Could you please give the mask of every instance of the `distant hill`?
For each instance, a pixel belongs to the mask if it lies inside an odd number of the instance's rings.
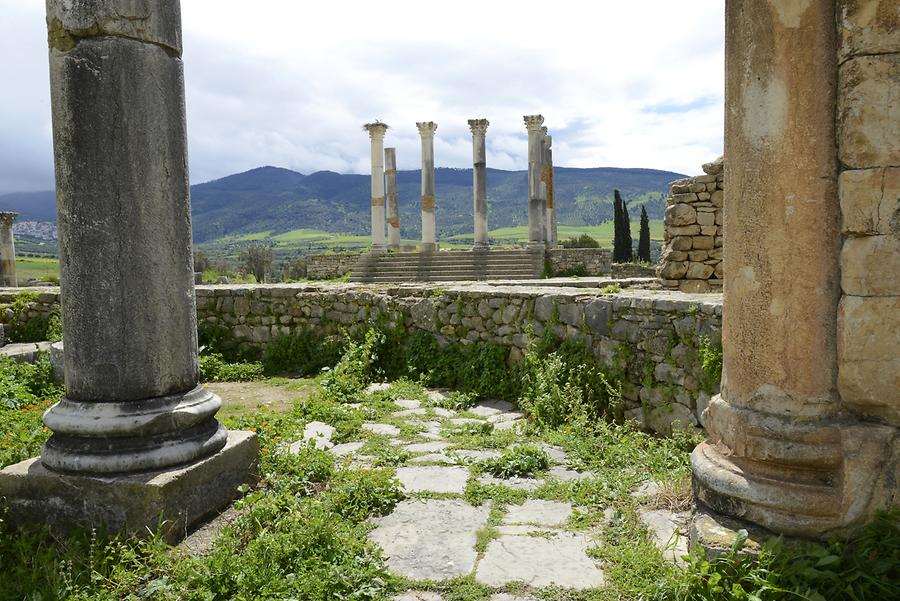
[[[306,175],[278,167],[261,167],[191,187],[194,240],[199,243],[227,236],[264,232],[275,234],[301,228],[312,228],[329,232],[366,235],[370,232],[370,176],[322,171]],[[631,208],[644,203],[651,218],[662,219],[669,182],[685,176],[677,173],[650,169],[607,168],[557,168],[555,172],[556,200],[559,224],[568,225],[595,225],[612,218],[613,188],[619,189]],[[437,221],[439,238],[472,232],[472,169],[437,168],[436,173]],[[527,224],[527,172],[488,169],[489,224],[492,229]],[[420,236],[420,171],[398,171],[402,236],[414,240]],[[54,192],[11,193],[0,196],[0,210],[20,211],[20,220],[55,221]],[[632,220],[639,218],[635,210]]]
[[[312,228],[332,232],[368,234],[370,226],[369,175],[345,175],[327,171],[317,172],[307,176],[282,168],[263,167],[192,187],[194,241],[203,242],[229,235],[268,231],[274,234],[300,228]],[[595,225],[612,218],[613,188],[619,188],[630,207],[645,204],[651,218],[662,218],[669,182],[685,176],[677,173],[648,169],[593,168],[555,168],[558,221],[567,225]],[[472,232],[472,169],[437,168],[436,172],[437,222],[440,237]],[[527,223],[527,172],[487,169],[490,228],[510,227]],[[420,236],[420,171],[398,171],[402,236],[413,239]]]

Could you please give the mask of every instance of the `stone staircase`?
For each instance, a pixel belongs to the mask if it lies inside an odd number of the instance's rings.
[[[544,264],[544,255],[542,251],[533,251],[521,249],[495,250],[485,251],[441,251],[430,253],[407,252],[393,253],[367,253],[362,255],[352,270],[350,281],[375,283],[382,282],[435,281],[460,281],[537,279],[543,276]]]

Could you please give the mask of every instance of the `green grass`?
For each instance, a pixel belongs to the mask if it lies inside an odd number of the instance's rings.
[[[42,281],[47,281],[54,278],[58,280],[60,271],[58,258],[28,257],[17,257],[16,264],[17,280],[22,283],[26,282],[30,279],[36,279]]]
[[[614,234],[612,222],[607,222],[594,226],[580,226],[558,225],[558,236],[560,240],[587,234],[599,242],[601,246],[611,246]],[[523,243],[527,241],[528,231],[527,225],[490,230],[489,237],[501,244]],[[650,220],[650,232],[652,240],[663,240],[663,220]],[[448,241],[472,240],[472,234],[461,234],[447,238]],[[632,223],[632,236],[636,241],[639,236],[639,221],[635,219]]]

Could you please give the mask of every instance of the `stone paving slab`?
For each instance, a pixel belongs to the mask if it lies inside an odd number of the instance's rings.
[[[393,425],[380,423],[364,423],[361,427],[362,430],[370,432],[377,435],[394,436],[398,436],[400,433],[400,429]]]
[[[398,411],[392,413],[392,416],[397,417],[404,417],[413,415],[422,416],[426,415],[428,411],[424,408],[419,407],[417,408],[411,408]]]
[[[681,556],[688,553],[688,539],[686,525],[689,521],[690,516],[689,512],[674,512],[667,510],[641,510],[638,517],[647,527],[657,546],[663,553],[664,558],[671,562],[682,563]]]
[[[461,500],[410,500],[399,503],[390,514],[375,520],[377,526],[369,535],[370,539],[381,546],[387,557],[388,568],[398,575],[415,580],[441,580],[467,575],[473,571],[477,556],[475,549],[477,531],[485,525],[490,511],[488,504],[478,507],[474,507]]]
[[[507,401],[499,400],[489,400],[485,401],[480,401],[473,407],[468,410],[469,413],[485,417],[509,412],[513,410],[514,408],[513,404]]]
[[[480,424],[484,423],[484,420],[475,418],[453,418],[449,420],[452,425],[457,426],[463,426],[467,424]]]
[[[489,475],[483,475],[478,480],[480,483],[488,485],[499,485],[518,490],[524,490],[530,492],[536,490],[546,482],[542,479],[517,477],[507,478],[499,478]]]
[[[520,419],[516,420],[510,421],[505,421],[499,422],[494,424],[494,431],[501,431],[513,429],[517,429],[524,425],[525,420]]]
[[[413,399],[396,399],[394,402],[396,405],[404,409],[413,409],[420,408],[421,404],[421,401]]]
[[[494,423],[506,422],[525,418],[525,413],[521,411],[511,411],[509,412],[500,413],[492,415],[487,418],[487,421]]]
[[[433,453],[416,457],[409,460],[408,463],[437,463],[453,465],[458,462],[453,458],[441,453]]]
[[[313,441],[316,448],[322,450],[330,448],[335,445],[330,441],[336,430],[333,426],[319,421],[314,421],[306,424],[304,428],[303,437],[303,441]]]
[[[463,467],[426,466],[408,466],[397,468],[396,473],[397,478],[406,492],[410,493],[419,492],[450,493],[462,494],[465,490],[469,473],[467,469]]]
[[[441,407],[433,407],[431,409],[435,415],[444,418],[448,418],[453,417],[457,413],[451,410]]]
[[[374,393],[387,390],[390,386],[390,383],[371,383],[364,389],[364,393],[369,394],[374,394]]]
[[[564,502],[530,499],[519,505],[510,505],[503,519],[503,524],[533,524],[543,526],[562,526],[574,510],[572,505]]]
[[[431,442],[407,444],[404,448],[411,453],[433,453],[442,451],[452,446],[452,443],[444,441],[437,440]]]
[[[460,450],[454,450],[448,451],[448,454],[459,457],[470,462],[475,462],[487,459],[492,459],[501,456],[501,452],[497,450],[486,449],[482,450],[474,450],[462,449]]]
[[[330,452],[337,456],[344,456],[358,452],[365,444],[364,442],[359,441],[355,442],[350,442],[339,444],[331,448]]]
[[[544,443],[540,443],[537,445],[546,452],[552,463],[560,464],[564,464],[568,461],[567,455],[564,449]]]
[[[551,537],[521,536],[502,536],[490,542],[476,571],[476,580],[489,586],[499,587],[515,582],[521,582],[532,587],[545,587],[553,585],[578,590],[603,586],[604,574],[586,552],[592,543],[581,533],[561,532]]]
[[[496,593],[490,597],[488,601],[539,601],[536,597],[515,595],[507,593]]]

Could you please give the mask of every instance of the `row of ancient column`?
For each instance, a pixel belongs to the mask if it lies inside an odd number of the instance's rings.
[[[377,252],[387,249],[398,250],[400,246],[399,200],[396,165],[396,148],[383,148],[384,137],[388,128],[387,124],[376,121],[365,125],[364,129],[369,133],[371,145],[371,207],[372,249]],[[543,115],[524,116],[529,135],[529,230],[528,247],[532,249],[553,248],[557,241],[551,144],[552,140],[543,124]],[[434,139],[438,124],[430,121],[416,123],[421,139],[421,198],[422,238],[419,248],[421,252],[432,252],[436,249]],[[473,180],[474,250],[486,250],[490,247],[488,233],[485,135],[490,122],[486,119],[469,119],[468,124],[473,137]]]

